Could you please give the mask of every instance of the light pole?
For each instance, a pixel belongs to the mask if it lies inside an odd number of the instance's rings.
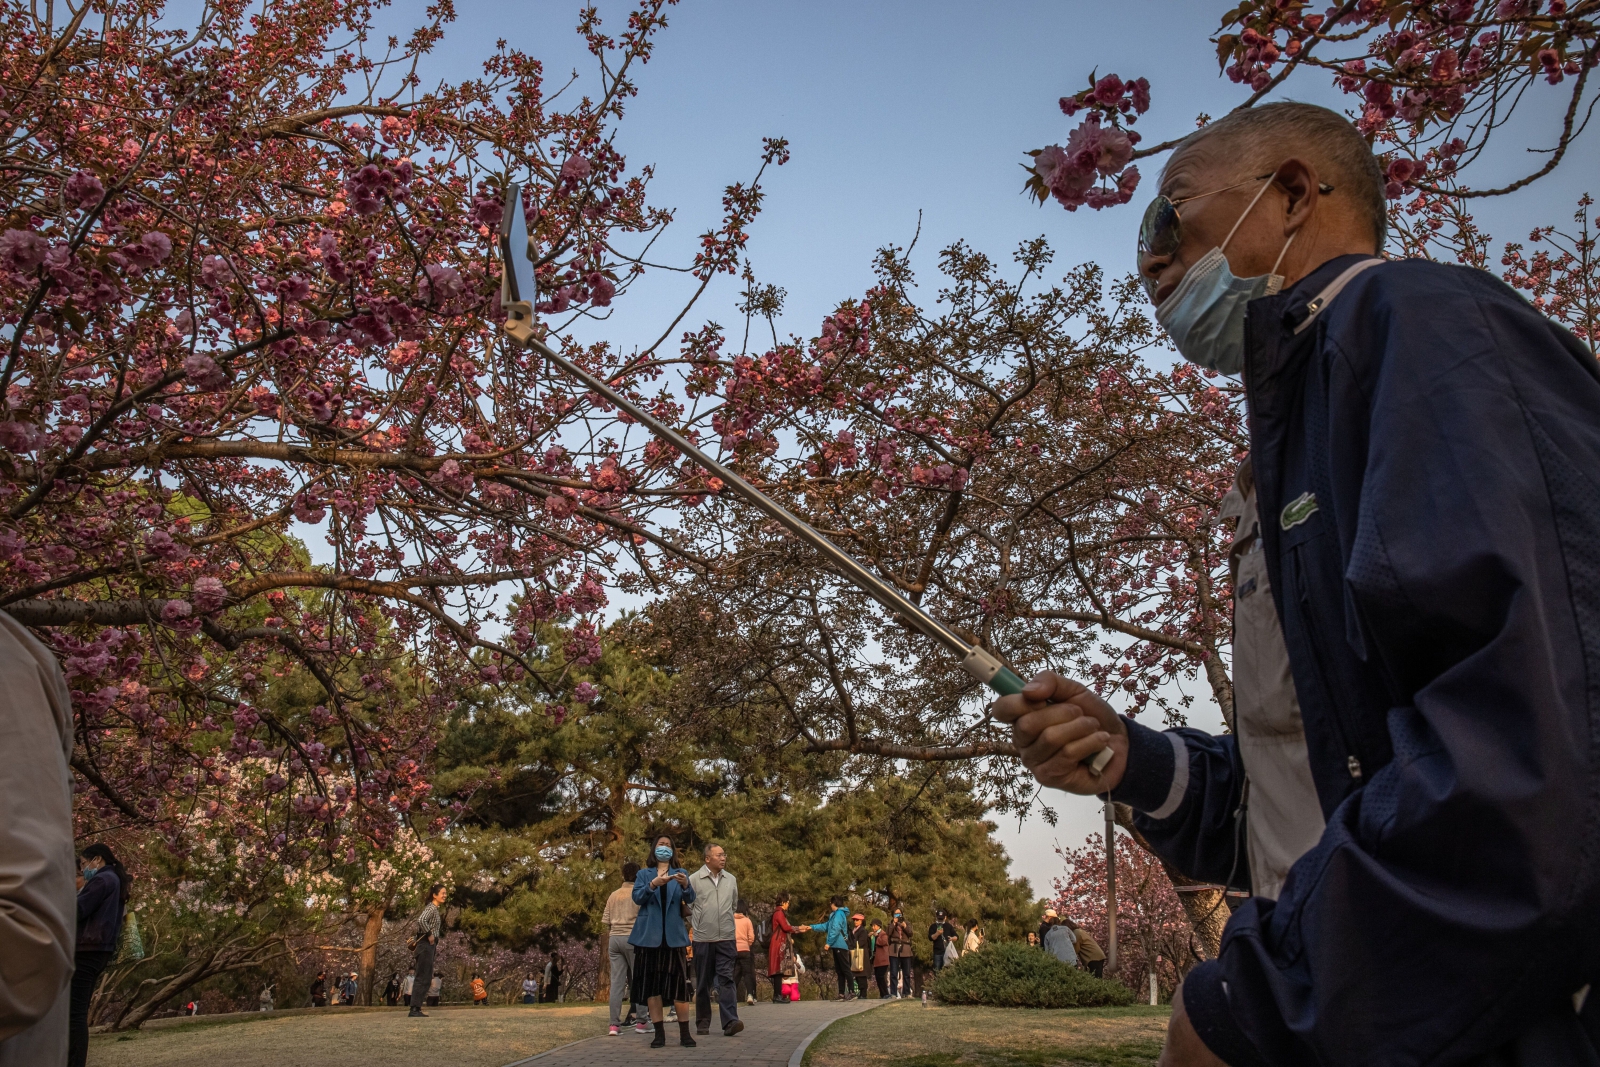
[[[1115,973],[1118,965],[1117,926],[1118,913],[1116,883],[1115,828],[1113,803],[1109,791],[1105,798],[1105,839],[1107,874],[1106,882],[1107,890],[1108,939],[1106,973]]]

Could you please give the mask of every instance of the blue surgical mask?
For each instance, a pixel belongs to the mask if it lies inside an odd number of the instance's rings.
[[[1221,246],[1215,247],[1187,270],[1176,289],[1159,306],[1154,315],[1185,359],[1199,366],[1233,376],[1241,372],[1244,364],[1244,333],[1246,309],[1250,301],[1279,292],[1285,278],[1276,272],[1296,235],[1290,235],[1269,275],[1241,278],[1233,275],[1224,253],[1231,238],[1270,185],[1268,181],[1246,208]]]
[[[86,880],[93,878],[98,873],[101,868],[97,865],[92,865],[86,864],[81,869],[82,877]]]
[[[670,861],[673,855],[673,851],[671,847],[665,846],[656,846],[654,853],[655,857],[661,861]]]

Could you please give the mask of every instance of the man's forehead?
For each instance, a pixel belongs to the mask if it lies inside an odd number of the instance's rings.
[[[1194,187],[1227,178],[1237,166],[1237,160],[1228,159],[1228,153],[1219,151],[1218,138],[1207,137],[1186,144],[1177,149],[1162,173],[1160,192],[1170,198],[1174,192],[1194,192]]]

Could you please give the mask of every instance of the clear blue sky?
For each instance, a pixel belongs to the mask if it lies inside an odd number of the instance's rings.
[[[1090,69],[1152,80],[1153,108],[1137,127],[1152,143],[1191,129],[1197,113],[1221,114],[1243,99],[1238,87],[1219,77],[1209,35],[1229,3],[1163,0],[1029,2],[688,0],[672,11],[652,62],[642,70],[618,140],[632,167],[654,163],[653,202],[678,209],[678,220],[659,254],[684,262],[702,231],[718,222],[722,186],[753,174],[764,135],[789,138],[794,160],[767,176],[768,207],[753,229],[750,251],[760,279],[788,289],[787,315],[779,327],[808,336],[837,302],[869,286],[871,254],[881,245],[909,243],[921,216],[919,256],[927,299],[939,288],[932,270],[936,250],[959,238],[1003,261],[1020,241],[1047,234],[1063,267],[1093,259],[1115,273],[1129,268],[1138,212],[1154,184],[1155,160],[1132,206],[1100,212],[1041,207],[1020,195],[1024,150],[1064,140],[1070,127],[1054,101],[1083,86]],[[576,68],[584,85],[596,85],[592,62],[573,31],[578,5],[570,0],[526,0],[517,4],[457,0],[460,16],[431,65],[433,77],[471,78],[498,36],[543,59],[552,84]],[[1522,239],[1534,224],[1568,222],[1579,192],[1599,187],[1600,157],[1593,132],[1558,172],[1515,199],[1484,203],[1478,216],[1500,240]],[[1027,875],[1041,894],[1059,867],[1050,849],[1055,839],[1074,845],[1100,824],[1094,802],[1058,797],[1063,824],[1054,830],[1038,820],[1003,834],[1018,874]],[[684,279],[665,277],[641,286],[621,303],[603,335],[626,348],[652,342],[670,320],[688,289]],[[1486,177],[1516,177],[1543,162],[1520,148],[1548,142],[1555,123],[1540,120],[1516,131]],[[734,330],[737,281],[723,277],[688,324],[713,319]],[[1343,97],[1313,77],[1296,87],[1295,97],[1343,108]],[[598,4],[612,32],[620,32],[627,6],[607,0]],[[1528,103],[1560,99],[1567,87],[1532,87]],[[395,14],[405,21],[421,8],[408,0]]]

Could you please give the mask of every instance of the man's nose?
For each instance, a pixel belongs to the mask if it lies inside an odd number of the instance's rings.
[[[1137,265],[1139,277],[1143,279],[1158,280],[1161,272],[1171,263],[1173,258],[1171,254],[1159,255],[1146,251],[1140,254]]]

